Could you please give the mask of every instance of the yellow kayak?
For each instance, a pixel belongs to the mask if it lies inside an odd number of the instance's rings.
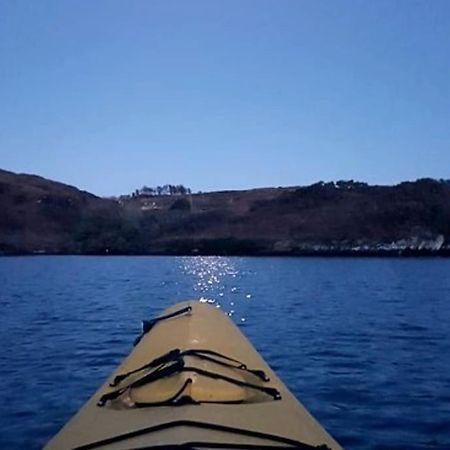
[[[46,450],[131,449],[190,448],[275,449],[281,448],[318,449],[341,449],[339,445],[294,397],[232,321],[219,309],[205,303],[191,301],[175,305],[164,312],[160,317],[144,323],[143,333],[137,340],[135,348],[105,383],[47,445]]]

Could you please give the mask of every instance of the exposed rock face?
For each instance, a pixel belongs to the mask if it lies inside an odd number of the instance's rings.
[[[305,187],[275,188],[207,193],[191,195],[124,197],[117,199],[103,199],[69,186],[31,175],[20,175],[0,170],[0,252],[4,254],[27,253],[124,254],[271,254],[275,255],[320,254],[450,254],[450,182],[425,179],[392,186],[373,186],[353,182],[319,183]]]

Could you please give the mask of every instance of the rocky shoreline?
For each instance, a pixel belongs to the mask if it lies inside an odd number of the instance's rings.
[[[428,257],[450,257],[450,245],[443,245],[438,248],[434,248],[429,245],[418,246],[404,245],[382,244],[356,246],[328,246],[319,244],[310,246],[304,245],[298,245],[291,247],[275,245],[275,249],[267,244],[263,245],[259,243],[229,239],[222,240],[178,242],[166,243],[167,246],[160,245],[146,252],[130,252],[105,249],[101,251],[85,252],[63,252],[55,250],[38,250],[26,251],[15,249],[0,251],[0,256],[43,256],[48,255],[99,256],[234,256],[273,257],[287,256],[296,257]]]

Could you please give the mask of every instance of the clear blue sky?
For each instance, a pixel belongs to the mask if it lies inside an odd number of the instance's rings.
[[[321,180],[354,179],[383,184],[426,176],[450,178],[450,1],[342,0],[228,0],[132,1],[0,0],[0,167],[12,171],[32,173],[59,180],[104,196],[125,193],[146,184],[182,183],[197,190],[236,189],[262,186],[307,184]]]

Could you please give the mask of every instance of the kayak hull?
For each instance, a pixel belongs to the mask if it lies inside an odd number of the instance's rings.
[[[313,446],[325,445],[332,449],[342,448],[337,443],[295,398],[233,322],[219,309],[211,305],[197,301],[179,303],[165,311],[163,315],[176,315],[155,323],[149,332],[144,334],[131,353],[80,410],[46,446],[47,450],[84,448],[123,449],[178,445],[190,442],[208,442],[217,444],[274,445],[289,441],[301,442]],[[185,366],[181,372],[127,390],[115,400],[105,402],[103,407],[98,406],[98,402],[108,393],[126,387],[146,374],[147,370],[132,374],[112,388],[116,376],[126,374],[175,349],[187,353]],[[206,359],[195,357],[196,353],[205,349],[225,355],[234,361],[243,362],[247,368],[262,370],[270,381],[264,381],[253,373],[238,367],[239,363],[222,360],[225,364],[217,364],[217,357]],[[160,406],[185,386],[178,399],[191,399],[191,402],[178,401],[177,406]],[[264,435],[273,435],[281,439],[272,441]],[[273,392],[278,392],[281,398],[277,400]],[[188,310],[183,314],[175,314],[181,310]],[[146,404],[150,407],[135,407]]]

